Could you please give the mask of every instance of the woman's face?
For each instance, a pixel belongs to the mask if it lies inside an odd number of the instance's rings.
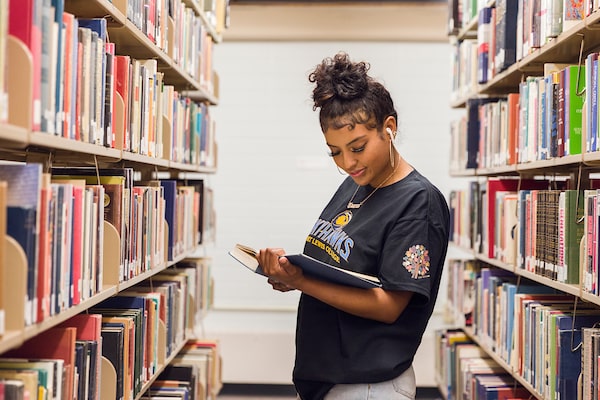
[[[352,129],[348,125],[338,129],[330,128],[324,133],[325,139],[330,151],[330,155],[338,166],[352,177],[359,186],[369,185],[376,187],[387,178],[392,171],[390,162],[389,143],[390,138],[380,133],[375,129],[369,129],[365,124],[358,124]]]

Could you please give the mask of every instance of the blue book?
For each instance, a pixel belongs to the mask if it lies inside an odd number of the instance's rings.
[[[176,206],[177,184],[176,180],[161,180],[161,185],[164,189],[165,209],[165,218],[169,228],[168,237],[168,260],[170,261],[174,259],[175,234],[176,228]]]
[[[36,295],[37,269],[37,212],[36,208],[29,206],[22,207],[18,206],[7,206],[7,234],[17,241],[23,250],[27,259],[27,278],[25,320],[30,324],[34,321],[32,312],[37,309],[35,302]]]
[[[556,385],[557,398],[564,399],[576,399],[577,395],[578,379],[581,372],[581,357],[582,327],[591,327],[600,322],[600,315],[577,315],[573,324],[573,315],[565,314],[556,317],[557,335],[557,353],[558,367]]]
[[[496,71],[501,72],[516,62],[516,46],[517,26],[518,0],[497,0],[496,5],[496,42],[495,55]]]

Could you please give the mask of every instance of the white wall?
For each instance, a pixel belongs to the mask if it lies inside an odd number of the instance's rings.
[[[450,73],[450,47],[447,43],[338,42],[225,42],[215,47],[214,66],[220,76],[220,103],[210,111],[217,122],[218,173],[209,180],[214,189],[217,218],[217,241],[213,249],[214,309],[204,321],[206,335],[221,338],[224,360],[224,381],[241,383],[289,383],[293,358],[293,338],[295,310],[298,294],[273,292],[262,277],[252,274],[227,255],[227,251],[237,242],[257,247],[281,247],[290,252],[301,252],[307,232],[342,179],[327,151],[310,98],[312,87],[306,76],[323,59],[343,49],[354,59],[371,62],[371,75],[383,82],[393,96],[399,116],[399,134],[396,145],[403,157],[437,185],[446,194],[458,184],[448,177],[449,121],[457,115],[449,108]],[[432,386],[434,377],[425,376],[434,366],[430,348],[416,367],[420,386]],[[259,368],[256,367],[256,354],[261,354],[269,361]]]

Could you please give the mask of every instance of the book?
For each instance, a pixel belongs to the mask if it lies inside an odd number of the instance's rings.
[[[496,71],[501,72],[516,62],[516,33],[518,0],[498,0],[496,4],[496,26],[495,59],[494,57]]]
[[[27,326],[37,320],[37,294],[36,285],[37,281],[38,241],[38,214],[42,181],[42,164],[31,164],[8,164],[0,166],[0,180],[8,182],[7,201],[7,233],[17,240],[24,250],[27,257],[27,284],[25,318]]]
[[[383,286],[377,277],[376,277],[337,267],[322,262],[304,254],[286,254],[285,257],[293,264],[301,268],[305,274],[324,280],[335,283],[362,288],[375,288]],[[241,244],[237,244],[229,253],[233,258],[252,271],[258,274],[265,275],[260,266],[256,257],[256,250]]]
[[[123,112],[124,114],[123,121],[117,121],[120,125],[119,129],[123,134],[123,150],[130,150],[129,140],[130,102],[130,96],[129,92],[130,88],[130,82],[131,60],[129,56],[125,55],[116,55],[115,58],[116,69],[114,78],[116,90],[123,100],[124,106]]]
[[[7,220],[6,209],[6,200],[8,188],[6,181],[0,181],[0,240],[4,243],[5,241]],[[0,338],[4,335],[6,327],[6,309],[8,305],[8,299],[5,299],[5,294],[0,297]],[[0,265],[0,278],[2,282],[8,282],[9,269],[3,261]],[[6,251],[5,250],[5,246],[0,246],[0,257],[5,258]]]
[[[8,12],[8,33],[22,42],[28,49],[31,56],[33,71],[32,81],[33,85],[32,100],[32,119],[30,128],[35,131],[39,130],[41,126],[41,73],[42,69],[41,65],[42,51],[42,22],[41,1],[35,0],[10,0]]]

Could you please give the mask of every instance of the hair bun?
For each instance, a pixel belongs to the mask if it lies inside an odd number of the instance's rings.
[[[316,83],[316,87],[313,93],[313,99],[315,103],[315,107],[320,107],[326,102],[336,97],[341,100],[351,100],[363,97],[368,90],[369,77],[367,73],[369,69],[369,65],[364,62],[352,62],[346,53],[338,53],[332,58],[327,58],[320,64],[310,76],[310,81]]]

